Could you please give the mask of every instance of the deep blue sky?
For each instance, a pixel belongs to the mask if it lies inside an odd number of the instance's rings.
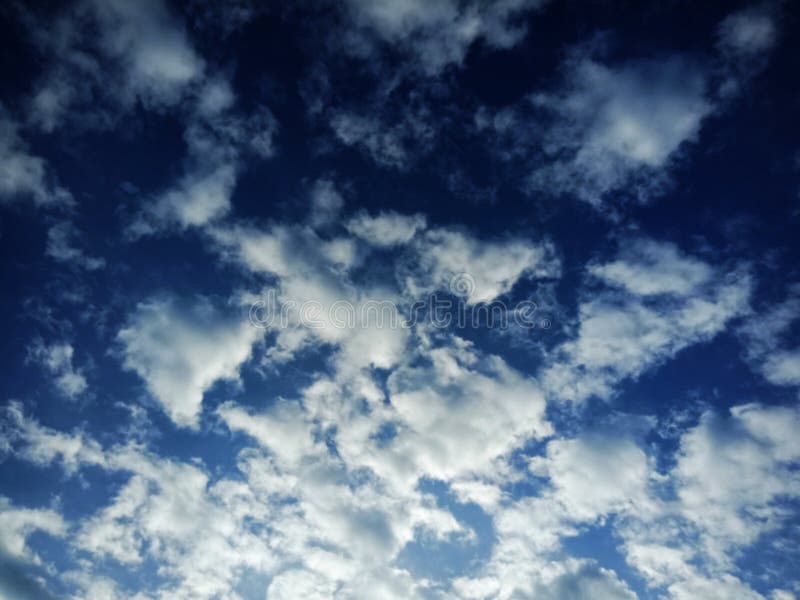
[[[0,10],[0,346],[4,359],[0,395],[0,598],[484,599],[792,599],[800,595],[797,575],[800,481],[800,243],[799,11],[792,2],[372,0],[280,3],[81,0],[67,3],[6,3]],[[431,302],[449,303],[453,323],[438,326]],[[269,325],[254,319],[253,306],[272,310]],[[483,315],[474,325],[458,326],[458,313]]]

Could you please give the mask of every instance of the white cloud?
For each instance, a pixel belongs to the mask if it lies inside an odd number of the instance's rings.
[[[148,217],[156,223],[155,227],[160,227],[162,223],[173,221],[180,227],[201,226],[226,215],[230,209],[230,200],[236,181],[236,167],[232,164],[224,164],[212,167],[208,171],[203,167],[191,171],[182,177],[175,186],[156,198],[155,202],[148,212]],[[146,233],[149,226],[138,222],[133,225],[133,233]]]
[[[4,558],[8,556],[28,562],[40,563],[41,559],[27,546],[27,539],[34,531],[42,531],[54,536],[63,536],[66,532],[66,526],[60,514],[53,510],[47,509],[34,509],[15,507],[8,498],[0,495],[0,528],[4,532],[0,542],[0,555]]]
[[[542,375],[546,388],[557,397],[582,400],[594,395],[607,399],[621,380],[632,378],[672,357],[687,346],[709,340],[724,329],[730,320],[749,311],[750,277],[745,273],[735,271],[728,274],[719,273],[698,259],[680,255],[673,245],[639,240],[634,245],[623,250],[619,258],[608,263],[590,266],[590,272],[610,284],[611,288],[586,294],[579,305],[576,336],[556,349],[551,356],[551,364]],[[640,252],[631,252],[631,248],[639,248]]]
[[[651,466],[646,455],[633,440],[620,435],[593,434],[589,433],[575,439],[555,440],[548,443],[546,457],[535,457],[531,464],[531,469],[536,475],[548,477],[553,490],[550,497],[564,506],[566,517],[576,521],[592,521],[599,516],[612,512],[621,512],[632,506],[646,502],[648,481],[650,477]]]
[[[673,244],[644,239],[638,239],[624,244],[621,252],[616,260],[600,265],[589,266],[589,272],[609,285],[621,287],[633,294],[643,296],[662,294],[673,294],[685,296],[695,292],[698,287],[706,283],[713,273],[712,268],[701,261],[685,255]]]
[[[135,237],[151,234],[173,227],[182,228],[202,226],[227,214],[231,206],[231,198],[245,154],[265,158],[275,154],[274,140],[277,124],[269,110],[260,107],[247,116],[236,111],[236,96],[227,79],[209,69],[191,43],[180,18],[161,0],[148,0],[133,4],[119,0],[83,0],[64,12],[55,24],[34,25],[34,35],[41,48],[53,63],[38,85],[30,104],[29,121],[49,133],[69,119],[79,129],[112,127],[119,117],[139,107],[159,112],[176,111],[186,123],[187,158],[180,178],[149,198],[128,227],[128,235]],[[44,170],[40,160],[15,152],[5,164],[9,168],[8,185],[35,194],[38,203],[46,197],[42,181]],[[56,29],[60,35],[46,35],[50,28]],[[59,189],[53,189],[65,200],[69,197]]]
[[[202,299],[192,302],[183,302],[170,298],[154,298],[139,304],[125,327],[118,332],[118,339],[122,346],[125,368],[136,372],[145,382],[149,391],[178,426],[197,427],[204,392],[217,380],[238,380],[240,365],[249,359],[252,347],[262,333],[242,315],[228,314],[215,308],[208,300]]]
[[[33,92],[29,119],[48,133],[67,121],[81,117],[80,126],[109,126],[119,112],[129,110],[138,103],[156,109],[176,105],[182,101],[190,86],[205,76],[205,62],[193,48],[181,23],[162,0],[147,0],[133,4],[118,0],[87,0],[74,4],[52,23],[33,23],[33,35],[40,48],[52,62]]]
[[[183,174],[178,181],[148,201],[141,212],[128,227],[128,234],[134,237],[151,234],[176,226],[180,229],[210,225],[226,216],[231,208],[231,200],[245,153],[254,154],[262,159],[274,155],[273,138],[277,129],[277,123],[268,109],[262,109],[245,118],[232,111],[229,104],[221,102],[213,90],[219,82],[213,82],[212,91],[200,93],[198,112],[188,124],[184,135],[188,151]],[[213,108],[207,107],[207,103],[215,104]]]
[[[800,481],[796,474],[800,448],[793,434],[799,419],[796,408],[768,406],[753,403],[732,407],[728,416],[707,410],[697,424],[681,436],[674,466],[657,479],[668,493],[660,497],[654,496],[644,510],[630,510],[626,519],[619,521],[617,532],[624,541],[621,547],[628,563],[644,576],[650,587],[664,589],[668,597],[677,600],[693,598],[712,599],[722,596],[734,598],[763,599],[743,579],[738,561],[743,550],[781,528],[793,514],[786,503],[800,494]],[[775,590],[774,597],[780,597],[781,590]]]
[[[739,600],[764,600],[763,596],[753,590],[734,576],[726,574],[712,579],[697,578],[673,584],[669,588],[670,599],[678,600],[715,600],[721,597]]]
[[[764,375],[768,381],[781,385],[800,385],[800,347],[794,350],[778,352],[773,354],[768,357],[763,366]]]
[[[436,114],[443,92],[440,79],[445,72],[462,64],[471,48],[480,44],[483,50],[507,49],[514,46],[525,37],[529,15],[547,4],[547,0],[506,0],[488,3],[476,1],[436,0],[431,1],[409,0],[380,1],[348,0],[343,6],[341,18],[327,39],[331,47],[358,59],[376,80],[375,90],[357,103],[342,101],[331,94],[328,66],[321,62],[304,85],[303,96],[310,113],[323,118],[341,143],[356,148],[382,167],[406,170],[432,149],[442,125],[442,119]],[[406,82],[412,86],[410,94],[406,90]]]
[[[83,464],[102,465],[106,461],[99,444],[81,433],[70,435],[42,426],[36,421],[26,416],[20,403],[11,402],[4,412],[7,428],[2,429],[3,445],[14,451],[16,455],[38,466],[44,466],[59,461],[67,474],[74,474]]]
[[[11,418],[15,445],[19,448],[19,457],[45,467],[60,458],[68,476],[90,466],[115,474],[115,486],[120,475],[127,477],[108,505],[81,519],[69,541],[73,550],[91,555],[92,561],[83,565],[83,576],[75,584],[82,588],[110,589],[104,578],[93,576],[93,566],[98,559],[111,558],[122,564],[138,564],[146,558],[159,562],[159,579],[140,584],[134,594],[124,595],[133,598],[184,599],[211,598],[230,593],[242,571],[268,572],[275,567],[279,548],[272,548],[250,527],[254,519],[265,520],[267,505],[255,497],[252,489],[237,480],[221,480],[212,484],[203,466],[194,462],[183,463],[155,456],[137,444],[119,445],[104,449],[94,440],[81,434],[70,435],[50,429],[23,415],[19,406],[12,406]],[[7,541],[14,552],[26,552],[22,536],[37,526],[58,536],[67,529],[50,511],[10,511],[9,524],[21,524]],[[276,502],[276,515],[281,505]]]
[[[64,396],[73,399],[79,396],[87,390],[88,386],[86,379],[81,369],[76,369],[73,364],[73,358],[74,350],[71,344],[66,342],[46,345],[41,340],[37,340],[28,350],[29,359],[36,361],[53,377],[53,382],[56,387]]]
[[[708,412],[702,419],[700,425],[683,436],[676,466],[673,473],[678,483],[677,489],[683,514],[701,528],[705,554],[711,560],[725,565],[728,560],[726,552],[732,547],[749,545],[763,533],[777,527],[785,513],[775,502],[781,497],[800,495],[800,482],[795,467],[800,459],[800,444],[793,433],[800,422],[797,411],[791,408],[767,407],[756,404],[735,406],[726,420]]]
[[[427,350],[430,365],[398,368],[389,378],[389,397],[393,410],[389,416],[397,422],[401,432],[381,452],[369,451],[373,458],[365,457],[377,472],[399,482],[414,481],[424,475],[446,481],[478,475],[491,476],[496,470],[494,462],[528,439],[545,437],[552,431],[544,416],[544,399],[537,383],[515,371],[497,356],[483,356],[462,340],[453,337],[451,345]],[[354,440],[349,451],[359,453]]]
[[[356,146],[369,155],[374,161],[383,166],[392,167],[401,169],[406,167],[409,160],[405,137],[411,132],[404,125],[398,125],[391,127],[376,119],[366,116],[345,112],[338,112],[331,118],[330,125],[338,139],[347,146]]]
[[[191,46],[182,27],[161,0],[146,0],[140,3],[132,4],[119,0],[104,1],[97,0],[90,3],[100,26],[100,46],[106,54],[117,59],[125,70],[125,84],[144,102],[177,102],[182,92],[189,83],[203,75],[204,63]]]
[[[286,361],[313,342],[338,345],[337,363],[353,371],[370,365],[388,369],[400,359],[409,333],[402,325],[397,292],[380,286],[360,287],[350,282],[349,271],[356,264],[357,254],[351,240],[345,238],[323,239],[308,226],[274,225],[268,228],[236,227],[215,229],[212,234],[221,249],[254,273],[269,274],[278,277],[276,285],[264,289],[263,298],[253,297],[254,301],[264,302],[267,314],[263,325],[276,333],[275,344],[267,351],[271,360]]]
[[[325,600],[336,596],[336,592],[339,587],[335,581],[312,572],[296,569],[283,572],[276,576],[269,585],[266,598],[270,600],[292,600],[296,598],[302,598],[310,600]]]
[[[36,206],[70,206],[74,204],[72,196],[67,190],[57,184],[42,158],[30,154],[27,146],[19,135],[17,125],[0,104],[0,201],[10,202],[22,198],[30,199]]]
[[[717,30],[717,48],[720,54],[722,65],[721,70],[724,78],[719,87],[718,93],[722,100],[728,99],[742,92],[743,88],[748,81],[764,68],[771,51],[776,44],[779,36],[780,4],[764,2],[735,12],[722,21]]]
[[[349,0],[348,5],[356,24],[365,28],[384,41],[395,45],[411,56],[417,62],[414,66],[427,75],[436,75],[448,65],[461,63],[472,44],[480,40],[493,47],[506,48],[514,45],[526,34],[526,28],[520,17],[527,12],[540,8],[545,2],[538,0],[515,0],[486,4],[476,2],[458,3],[451,0],[436,0],[428,2],[421,0],[381,0],[374,2],[359,0]],[[357,37],[358,32],[352,32],[346,40],[350,42],[351,48],[361,53],[369,52],[366,40]]]
[[[401,274],[406,289],[413,295],[439,290],[449,290],[454,293],[465,296],[470,304],[491,301],[511,290],[516,282],[523,278],[546,277],[557,277],[560,273],[560,263],[551,244],[520,238],[512,238],[493,240],[482,240],[460,231],[452,229],[430,229],[413,241],[411,262]]]
[[[364,211],[360,211],[349,220],[345,226],[350,233],[376,247],[390,247],[408,244],[416,233],[426,228],[426,219],[422,214],[402,215],[392,211],[381,212],[375,216],[371,216]]]
[[[327,452],[322,445],[315,441],[312,432],[312,427],[300,405],[296,403],[281,401],[264,414],[254,416],[232,403],[223,404],[218,410],[218,414],[231,431],[241,431],[255,439],[263,446],[270,449],[278,458],[281,464],[288,466],[295,466],[306,456]]]
[[[551,115],[552,124],[547,126],[543,143],[544,158],[550,162],[536,168],[527,182],[531,191],[573,195],[598,206],[612,192],[626,193],[644,201],[664,183],[660,176],[678,154],[684,144],[696,140],[702,121],[713,109],[706,97],[707,75],[702,68],[683,57],[627,61],[619,64],[605,65],[588,56],[578,54],[568,63],[566,81],[562,89],[553,93],[539,93],[532,97],[533,105]]]
[[[754,312],[738,331],[741,339],[745,346],[745,359],[752,368],[763,375],[767,381],[776,385],[800,386],[800,348],[792,347],[791,328],[800,316],[800,286],[796,284],[790,287],[787,298],[783,301]]]

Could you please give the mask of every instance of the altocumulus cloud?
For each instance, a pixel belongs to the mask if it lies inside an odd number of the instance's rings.
[[[779,3],[638,4],[615,7],[550,0],[229,3],[77,0],[58,6],[8,5],[0,61],[5,74],[0,107],[0,229],[4,365],[0,422],[0,598],[152,599],[791,600],[800,594],[796,545],[799,495],[800,275],[797,269],[797,137],[787,125],[796,114],[797,8]],[[497,327],[490,310],[512,322],[521,305],[536,327]],[[459,324],[459,311],[487,316]]]

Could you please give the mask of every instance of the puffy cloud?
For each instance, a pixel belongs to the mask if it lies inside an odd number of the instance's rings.
[[[133,237],[156,233],[176,226],[180,229],[206,226],[226,216],[231,208],[231,200],[242,164],[243,154],[250,153],[266,159],[274,154],[273,137],[277,128],[276,120],[266,108],[245,118],[232,111],[229,104],[217,97],[224,92],[215,91],[220,85],[216,81],[211,90],[200,95],[198,112],[187,127],[184,135],[188,151],[183,174],[177,182],[151,199],[128,227],[128,234]]]
[[[670,598],[677,600],[711,600],[722,597],[740,600],[764,600],[763,596],[752,589],[734,576],[726,574],[717,578],[711,579],[698,578],[674,584],[669,587]]]
[[[324,600],[334,597],[339,586],[334,581],[312,572],[296,569],[292,569],[279,574],[271,581],[266,596],[268,600],[290,600],[300,597],[310,600]]]
[[[75,550],[88,553],[95,559],[112,558],[119,563],[136,565],[147,559],[158,560],[161,579],[140,585],[134,598],[210,598],[229,593],[243,568],[266,573],[276,565],[276,554],[251,527],[252,518],[265,519],[265,505],[255,498],[251,489],[234,480],[221,480],[212,484],[203,466],[194,462],[183,463],[155,456],[139,445],[131,444],[102,448],[96,441],[81,434],[68,434],[47,428],[25,415],[15,406],[10,417],[18,456],[44,467],[60,459],[69,476],[86,467],[99,467],[103,472],[114,475],[117,486],[120,474],[125,480],[109,504],[81,520],[70,543]],[[39,527],[58,535],[65,529],[61,521],[46,511],[26,511],[10,511],[9,524],[21,523],[20,533]],[[83,589],[110,589],[107,581],[94,575],[92,565],[88,562],[74,584]],[[7,541],[17,550],[24,551],[18,537],[10,536]]]
[[[800,451],[792,432],[797,425],[798,415],[796,408],[769,406],[754,403],[732,407],[727,415],[712,411],[705,412],[698,423],[681,436],[674,466],[660,478],[670,493],[652,499],[646,510],[631,510],[617,528],[624,542],[621,548],[628,563],[640,572],[651,587],[665,589],[667,597],[676,599],[729,597],[736,598],[764,598],[746,583],[738,560],[743,550],[781,528],[794,513],[787,503],[800,494],[796,472]],[[773,596],[779,597],[782,590],[778,589]]]
[[[683,436],[674,475],[678,482],[677,490],[684,514],[701,528],[701,535],[708,557],[724,564],[726,550],[732,546],[748,545],[764,532],[778,526],[785,513],[777,503],[779,497],[800,495],[800,480],[794,471],[800,457],[800,444],[793,433],[800,422],[796,409],[747,404],[734,407],[729,418],[721,418],[709,412],[705,415],[698,426]]]
[[[134,5],[117,0],[108,1],[86,0],[70,6],[52,23],[42,24],[30,18],[34,39],[52,63],[38,83],[32,99],[29,119],[46,131],[51,131],[79,114],[85,117],[83,125],[108,126],[118,111],[130,109],[137,101],[150,108],[161,108],[178,104],[192,85],[205,77],[205,63],[192,46],[181,23],[162,0],[148,0]],[[49,34],[54,28],[58,35]]]
[[[763,366],[764,375],[768,381],[781,385],[800,385],[800,348],[790,351],[777,352],[768,357]]]
[[[241,431],[255,439],[263,446],[270,449],[285,466],[296,466],[304,457],[314,454],[327,453],[319,443],[315,442],[310,422],[299,404],[288,402],[280,402],[264,414],[252,415],[242,408],[228,402],[218,409],[218,414],[231,431]]]
[[[454,338],[451,345],[432,349],[426,353],[430,361],[428,366],[398,368],[389,378],[389,396],[393,409],[391,414],[400,430],[381,452],[374,451],[370,460],[374,469],[399,482],[424,476],[449,481],[476,475],[490,476],[495,470],[494,461],[502,457],[529,438],[542,438],[552,431],[544,416],[544,399],[538,385],[511,368],[499,357],[481,355],[460,339]]]
[[[780,4],[764,2],[735,12],[722,21],[717,30],[717,47],[722,61],[721,70],[723,78],[718,90],[718,94],[722,100],[731,99],[741,92],[748,81],[764,68],[771,51],[778,41],[779,31]]]
[[[617,259],[610,262],[591,266],[588,272],[610,285],[620,287],[635,295],[644,296],[663,294],[674,294],[680,296],[686,296],[693,293],[710,278],[713,272],[712,268],[704,262],[685,255],[674,244],[645,239],[638,239],[624,245]]]
[[[145,102],[176,102],[187,85],[203,74],[204,63],[191,46],[181,26],[170,13],[166,5],[159,0],[150,0],[134,5],[118,0],[109,1],[94,1],[90,3],[99,24],[100,32],[100,48],[109,56],[117,60],[125,71],[125,81],[131,92]]]
[[[370,216],[366,211],[361,211],[352,217],[346,224],[348,231],[354,235],[377,247],[390,247],[407,244],[417,232],[426,229],[426,219],[422,214],[402,215],[392,211],[382,212],[375,216]]]
[[[186,122],[186,140],[188,154],[181,177],[148,199],[126,231],[132,237],[156,233],[174,226],[181,229],[204,225],[228,214],[238,174],[245,156],[270,157],[275,153],[274,140],[277,124],[271,113],[263,107],[246,115],[239,114],[236,107],[236,97],[228,81],[208,67],[190,42],[182,22],[162,0],[149,0],[135,5],[117,0],[108,1],[83,0],[64,11],[54,24],[40,25],[31,16],[34,37],[53,64],[39,83],[30,104],[29,121],[49,133],[70,118],[78,128],[112,126],[121,115],[129,113],[138,106],[157,111],[176,111]],[[44,198],[43,167],[40,160],[16,152],[12,158],[17,162],[3,161],[15,174],[13,181],[9,170],[8,184],[29,192],[36,188],[35,198]],[[52,26],[59,35],[46,35]]]
[[[223,164],[211,168],[207,171],[202,167],[197,170],[193,170],[183,176],[175,186],[156,198],[154,205],[147,211],[147,217],[154,225],[141,221],[135,221],[130,232],[135,235],[150,232],[172,221],[182,228],[203,225],[227,214],[230,209],[230,200],[236,181],[236,167],[232,164]]]
[[[473,304],[492,301],[501,295],[510,292],[516,282],[526,277],[557,277],[560,272],[560,263],[551,245],[546,242],[537,242],[522,238],[512,238],[493,240],[482,240],[455,229],[430,229],[413,242],[413,261],[401,275],[408,291],[414,295],[437,290],[448,290],[457,295],[465,296],[468,303]]]
[[[371,366],[388,368],[396,364],[404,349],[408,334],[399,311],[398,293],[381,286],[362,287],[354,285],[348,276],[358,257],[352,242],[346,238],[325,239],[306,226],[274,225],[264,229],[238,226],[214,229],[213,236],[223,253],[228,254],[251,271],[277,277],[276,285],[265,289],[262,297],[253,299],[264,311],[262,326],[276,333],[275,345],[268,350],[269,358],[281,361],[289,359],[313,342],[338,345],[337,361],[351,370]]]
[[[139,304],[125,327],[120,330],[117,337],[122,346],[125,368],[136,372],[145,382],[149,391],[178,426],[197,427],[204,392],[217,380],[238,380],[240,365],[249,359],[253,345],[262,333],[242,315],[232,315],[217,309],[207,299],[200,299],[195,302],[184,302],[171,298],[153,298]]]
[[[687,346],[710,339],[723,330],[731,319],[748,312],[751,283],[748,275],[737,271],[727,274],[717,273],[706,263],[681,254],[673,245],[639,240],[631,247],[639,250],[624,249],[619,258],[608,263],[591,265],[589,272],[613,287],[591,294],[579,304],[576,337],[557,348],[552,355],[552,365],[542,373],[546,387],[557,397],[581,400],[594,395],[605,398],[609,397],[617,383],[626,378],[637,378],[639,374],[673,356]]]
[[[555,440],[548,443],[546,457],[535,457],[531,463],[531,469],[536,475],[548,477],[553,490],[550,497],[562,505],[568,518],[577,521],[592,521],[598,516],[614,512],[621,512],[632,506],[647,502],[647,486],[651,471],[648,458],[634,440],[625,437],[589,433],[575,439]]]
[[[662,185],[661,173],[678,154],[683,144],[696,140],[703,119],[713,110],[706,96],[707,76],[704,70],[685,57],[639,60],[610,65],[601,64],[592,57],[578,54],[569,64],[563,89],[553,93],[540,93],[532,96],[533,105],[548,114],[553,122],[544,133],[543,158],[548,162],[536,168],[528,180],[529,190],[554,194],[572,194],[597,206],[612,192],[631,194],[644,201]]]
[[[529,464],[531,472],[542,481],[535,496],[516,498],[509,497],[492,509],[497,539],[490,560],[470,575],[455,579],[453,585],[461,598],[513,598],[520,597],[553,598],[636,598],[635,594],[615,574],[592,561],[570,558],[563,548],[563,539],[579,534],[579,527],[605,521],[607,516],[649,513],[652,508],[651,485],[656,478],[653,462],[630,434],[616,428],[601,427],[572,438],[552,439],[547,445],[544,453],[533,457]]]
[[[11,557],[27,561],[40,562],[40,559],[27,547],[27,539],[34,531],[42,531],[55,536],[62,536],[66,532],[66,527],[61,515],[51,509],[32,509],[16,507],[5,496],[0,496],[0,525],[3,531],[3,537],[0,541],[0,554],[4,557]]]
[[[498,142],[496,152],[504,160],[521,159],[530,173],[523,187],[530,194],[571,195],[596,206],[607,206],[622,197],[644,202],[661,194],[672,185],[670,171],[691,144],[698,140],[704,120],[725,108],[726,101],[741,93],[748,80],[762,68],[778,36],[776,5],[764,4],[732,13],[718,26],[716,55],[702,58],[679,54],[608,61],[608,38],[597,37],[584,44],[573,47],[561,69],[562,81],[551,89],[531,93],[524,102],[494,111],[483,108],[476,113],[477,130],[482,133],[493,132]]]

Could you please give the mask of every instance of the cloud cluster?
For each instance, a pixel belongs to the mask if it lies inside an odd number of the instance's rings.
[[[800,583],[783,573],[755,572],[744,556],[795,534],[800,486],[800,412],[796,406],[754,397],[676,398],[667,417],[643,402],[641,414],[623,414],[613,402],[625,385],[655,371],[682,352],[733,330],[742,345],[743,360],[771,386],[800,386],[800,351],[792,338],[800,308],[800,288],[756,314],[756,274],[752,265],[716,254],[702,239],[679,243],[649,237],[636,227],[611,229],[614,251],[582,253],[523,221],[499,235],[440,216],[353,205],[353,187],[328,170],[302,181],[301,217],[277,202],[263,218],[236,214],[233,195],[248,163],[277,155],[278,120],[268,108],[238,97],[230,73],[201,55],[180,12],[164,0],[78,0],[45,24],[36,10],[19,8],[46,66],[22,111],[0,113],[0,199],[30,198],[35,205],[69,212],[47,222],[43,255],[82,277],[124,274],[128,264],[100,258],[82,236],[74,200],[24,138],[27,132],[110,130],[141,112],[170,117],[182,132],[186,151],[173,177],[136,196],[137,206],[120,210],[125,244],[157,251],[171,234],[205,255],[226,277],[213,294],[146,290],[131,302],[121,299],[123,287],[108,290],[109,304],[123,316],[109,335],[33,338],[26,359],[49,378],[46,393],[86,400],[90,381],[117,381],[95,408],[106,424],[82,424],[83,413],[34,414],[35,398],[7,399],[0,420],[0,454],[9,471],[31,469],[43,483],[26,494],[0,494],[0,596],[122,599],[294,598],[632,600],[642,595],[675,600],[792,600]],[[644,201],[666,189],[673,167],[701,137],[704,123],[749,84],[778,40],[777,10],[765,4],[731,14],[712,32],[716,55],[663,54],[614,59],[600,43],[573,47],[554,81],[503,110],[478,109],[474,134],[506,161],[522,160],[528,193],[570,195],[602,208],[622,193]],[[355,148],[380,167],[408,171],[464,113],[448,86],[475,49],[509,49],[521,41],[541,0],[349,1],[310,10],[331,19],[327,47],[345,55],[314,62],[320,88],[333,85],[324,66],[340,59],[372,84],[390,62],[397,68],[359,103],[350,104],[328,88],[316,96],[301,84],[310,120],[320,119],[334,143]],[[479,326],[465,332],[411,319],[413,308],[433,295],[471,308],[523,297],[544,281],[564,303],[556,333],[546,341],[508,340]],[[239,2],[223,18],[222,35],[232,35],[259,11]],[[193,24],[201,30],[220,9],[192,4]],[[266,298],[275,312],[258,324],[248,319]],[[99,341],[103,374],[87,355]],[[354,309],[352,322],[341,323],[341,307]],[[527,342],[540,344],[538,355],[525,352]]]
[[[545,385],[555,397],[578,401],[593,397],[608,398],[621,380],[633,378],[672,357],[688,346],[709,340],[725,329],[731,319],[748,313],[752,282],[747,272],[741,268],[728,272],[717,272],[708,264],[696,258],[685,255],[673,244],[639,239],[625,242],[618,257],[607,263],[589,265],[589,274],[601,284],[599,288],[589,288],[578,305],[577,335],[553,351],[552,364],[543,375]]]

